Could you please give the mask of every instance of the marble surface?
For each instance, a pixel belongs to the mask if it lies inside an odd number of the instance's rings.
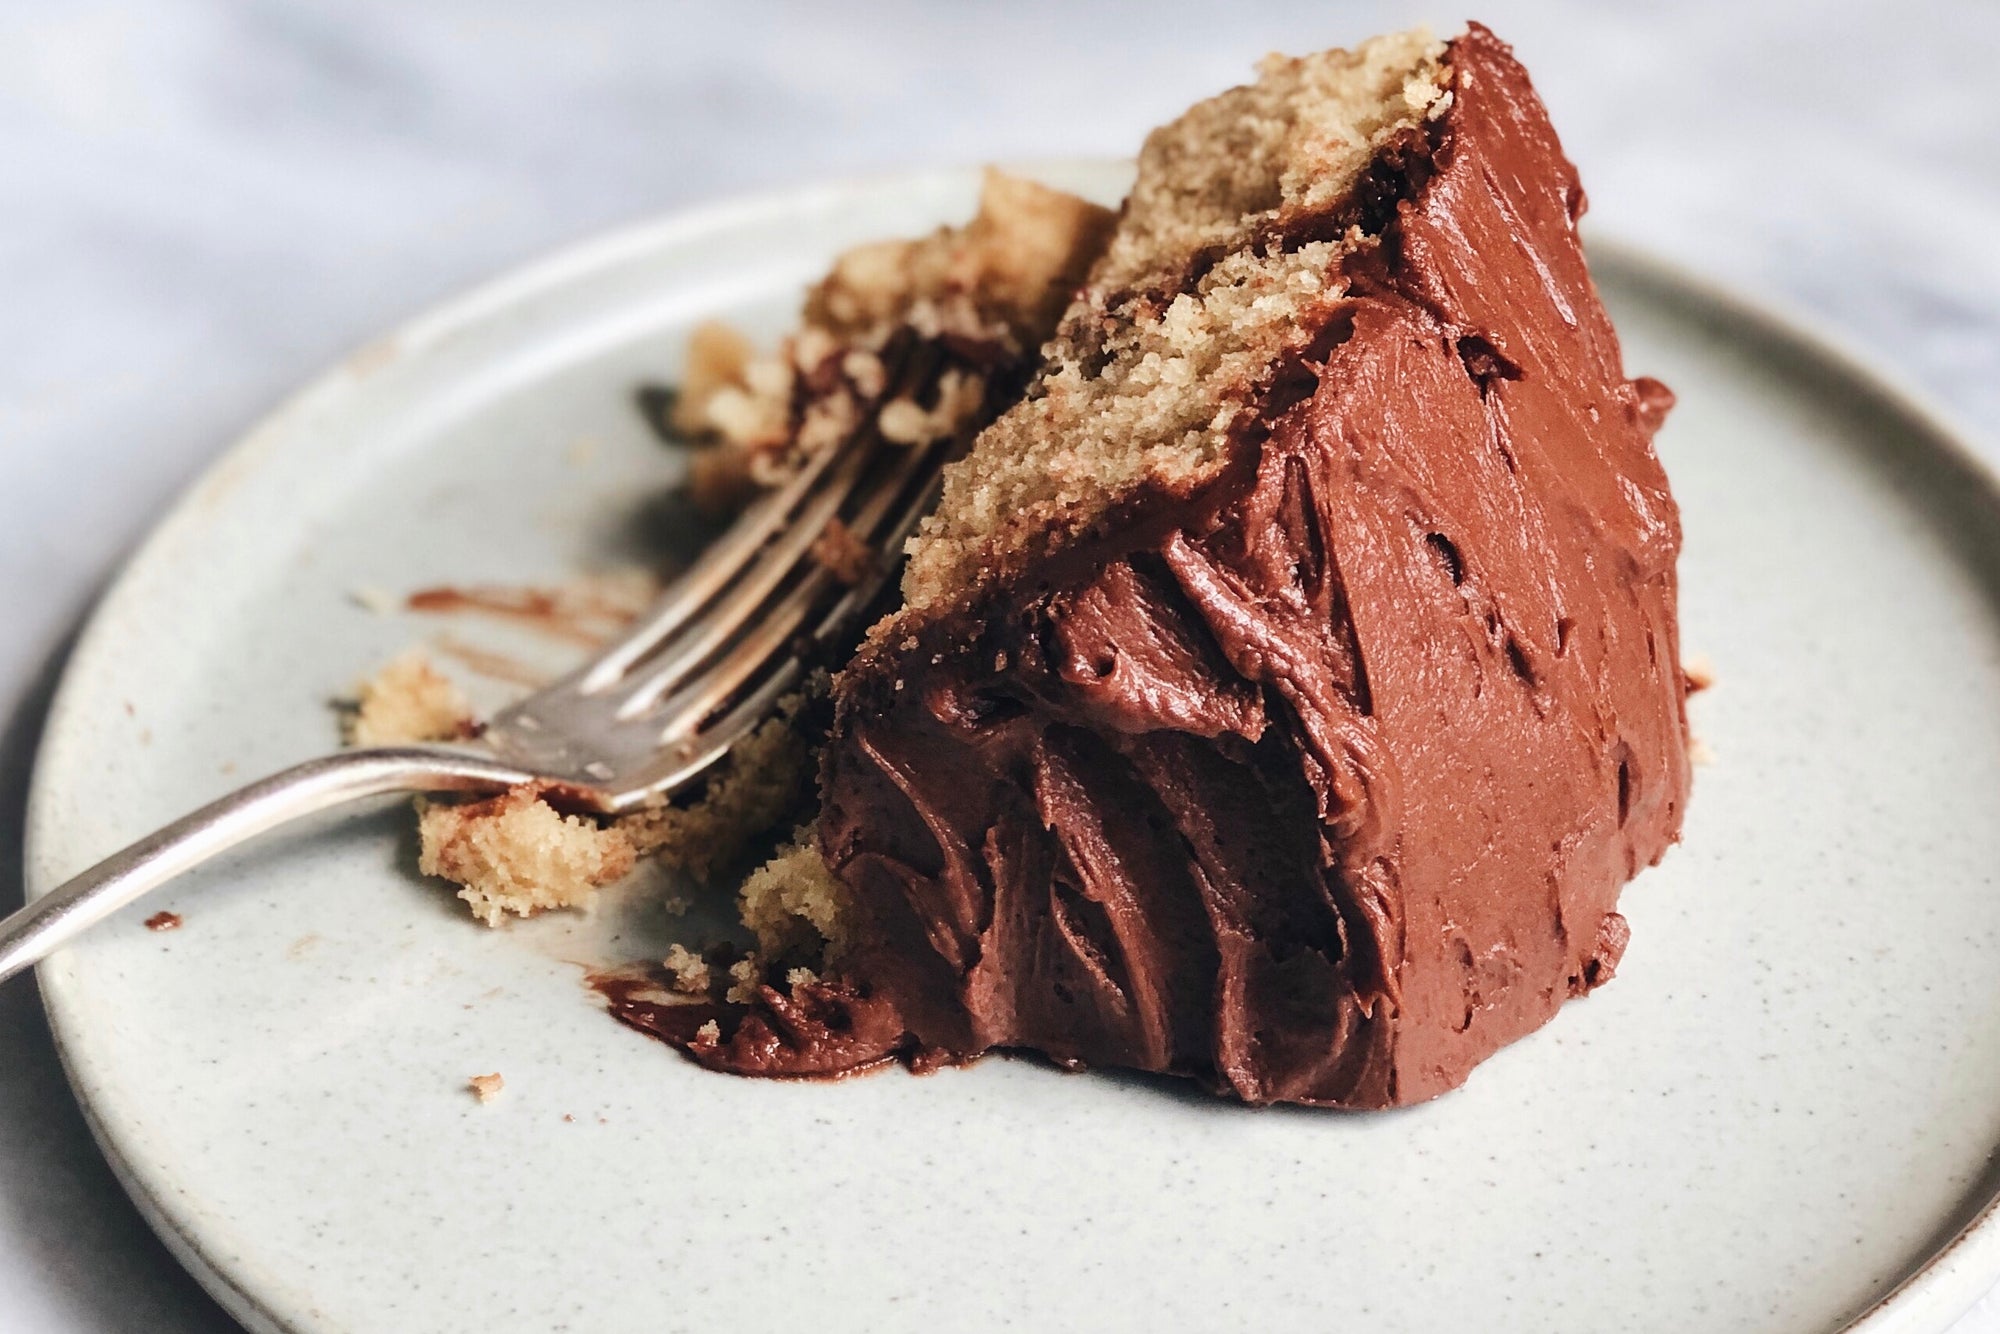
[[[39,722],[68,641],[100,584],[170,495],[265,407],[334,356],[440,296],[566,240],[679,205],[763,186],[938,162],[1128,151],[1149,124],[1242,75],[1264,50],[1325,45],[1420,20],[1453,25],[1460,15],[1415,3],[1246,3],[1223,7],[1168,3],[634,5],[617,0],[292,3],[212,0],[0,0],[0,468],[0,907],[17,901],[21,799]],[[2000,438],[2000,114],[1987,91],[2000,9],[1966,2],[1843,3],[1836,21],[1801,3],[1633,6],[1493,1],[1482,12],[1530,64],[1590,188],[1596,224],[1812,314],[1942,403],[1988,441]],[[228,1323],[153,1241],[97,1157],[59,1071],[31,986],[0,991],[0,1328],[22,1331],[226,1331]],[[1957,1325],[1955,1334],[2000,1334],[2000,1296]]]

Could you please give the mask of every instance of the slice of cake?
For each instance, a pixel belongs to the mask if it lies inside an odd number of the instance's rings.
[[[868,431],[895,445],[965,442],[1022,394],[1043,343],[1108,240],[1114,216],[1097,204],[1019,177],[988,170],[973,219],[920,237],[872,243],[847,251],[807,296],[799,330],[766,356],[725,325],[695,330],[678,394],[642,391],[642,402],[672,439],[698,441],[689,484],[698,505],[725,513],[818,455]],[[811,683],[733,752],[697,793],[609,824],[559,814],[529,787],[486,801],[431,800],[421,823],[421,870],[455,882],[474,914],[489,925],[554,909],[587,906],[601,889],[648,856],[703,881],[726,872],[753,846],[809,817],[816,753],[825,733],[824,691]],[[351,742],[371,744],[468,736],[477,731],[461,695],[419,655],[405,655],[363,688],[347,733]],[[880,556],[835,523],[812,551],[836,576],[858,584]]]
[[[1657,382],[1629,380],[1576,237],[1585,197],[1523,69],[1478,26],[1445,45],[1420,32],[1263,67],[1258,81],[1201,104],[1149,138],[1117,229],[1026,392],[949,471],[942,504],[911,546],[902,609],[878,626],[836,685],[837,719],[825,759],[811,938],[824,955],[812,973],[768,972],[748,1004],[619,1010],[718,1070],[825,1075],[899,1055],[921,1065],[1029,1048],[1065,1065],[1114,1065],[1190,1076],[1240,1100],[1380,1108],[1430,1097],[1612,975],[1628,937],[1618,890],[1677,839],[1689,781],[1675,614],[1678,516],[1650,441],[1672,399]]]

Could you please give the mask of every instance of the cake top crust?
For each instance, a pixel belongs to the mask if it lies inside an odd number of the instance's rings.
[[[1375,239],[1366,175],[1388,146],[1442,114],[1450,102],[1443,46],[1421,29],[1303,58],[1270,57],[1255,82],[1210,98],[1150,135],[1139,156],[1137,178],[1106,251],[1044,351],[1043,369],[1024,399],[982,432],[965,458],[947,469],[941,503],[910,544],[903,590],[909,612],[949,605],[1081,532],[1142,486],[1188,492],[1217,476],[1268,385],[1269,370],[1310,339],[1320,313],[1344,293],[1344,262]]]

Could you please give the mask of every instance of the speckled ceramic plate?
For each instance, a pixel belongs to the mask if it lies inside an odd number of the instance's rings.
[[[41,978],[69,1073],[106,1153],[168,1245],[255,1331],[1212,1329],[1807,1331],[1937,1331],[2000,1276],[2000,1226],[1987,1218],[2000,1118],[2000,511],[1993,482],[1923,408],[1799,333],[1612,247],[1596,263],[1634,370],[1664,377],[1682,398],[1660,444],[1685,513],[1684,641],[1713,662],[1718,684],[1693,706],[1713,763],[1699,770],[1685,844],[1626,891],[1633,943],[1616,982],[1476,1071],[1462,1092],[1392,1115],[1243,1110],[1168,1084],[998,1060],[921,1079],[895,1071],[836,1085],[752,1083],[704,1073],[592,1007],[577,963],[656,948],[674,921],[618,909],[487,933],[415,872],[407,810],[386,808],[271,841],[181,883],[46,965]],[[502,628],[369,611],[351,593],[445,583],[540,582],[653,560],[694,535],[665,494],[683,467],[630,407],[634,385],[672,372],[692,322],[720,314],[772,335],[833,251],[969,213],[976,177],[953,171],[701,211],[588,246],[467,297],[357,353],[238,444],[162,524],[103,603],[63,683],[38,771],[28,840],[35,891],[240,779],[327,748],[335,731],[324,701],[401,646],[445,633],[495,649]],[[1042,174],[1114,198],[1122,170],[1084,164]],[[507,1089],[482,1106],[465,1080],[497,1070]],[[149,933],[140,920],[163,906],[185,917],[178,932]]]

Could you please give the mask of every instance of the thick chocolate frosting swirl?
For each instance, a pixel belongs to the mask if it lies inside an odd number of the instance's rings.
[[[1357,253],[1308,356],[1281,373],[1222,477],[1187,495],[1152,490],[1022,575],[873,640],[839,682],[839,716],[826,761],[821,851],[851,892],[859,930],[838,988],[815,992],[825,1031],[801,1025],[786,1042],[709,1044],[696,1058],[745,1073],[825,1072],[825,1044],[844,1041],[855,1065],[891,1052],[960,1060],[994,1048],[1033,1048],[1060,1062],[1183,1073],[1244,1100],[1378,1108],[1428,1098],[1460,1083],[1474,1064],[1611,976],[1627,940],[1618,889],[1676,839],[1689,784],[1675,618],[1676,510],[1649,441],[1672,398],[1656,381],[1629,381],[1575,236],[1584,197],[1524,73],[1505,46],[1479,27],[1450,45],[1451,107],[1384,165],[1382,241]]]

